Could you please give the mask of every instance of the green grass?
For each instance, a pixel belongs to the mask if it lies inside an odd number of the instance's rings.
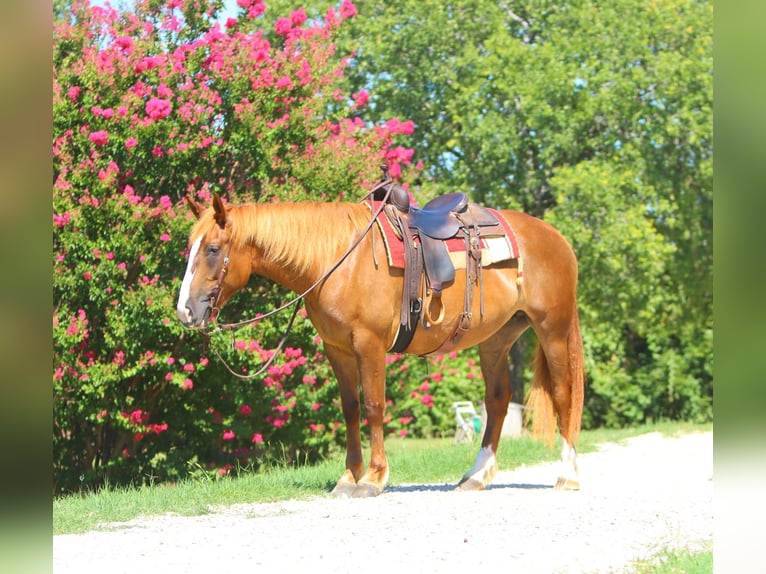
[[[711,574],[713,570],[713,547],[700,550],[673,550],[665,549],[648,560],[636,561],[629,570],[629,574]]]
[[[344,455],[340,453],[316,465],[293,468],[274,467],[253,472],[243,470],[234,477],[213,478],[202,473],[174,484],[134,487],[106,487],[97,492],[56,498],[53,502],[53,534],[78,533],[95,529],[106,523],[123,522],[141,516],[171,513],[190,516],[208,513],[215,506],[305,498],[327,495],[344,469]],[[391,469],[389,486],[394,487],[409,484],[455,484],[474,463],[479,443],[455,445],[452,439],[405,439],[389,438],[386,442],[386,451]],[[667,423],[626,429],[583,431],[578,449],[580,453],[593,452],[600,443],[615,442],[650,432],[659,432],[670,435],[712,430],[712,424],[698,425],[683,423]],[[510,470],[519,466],[558,460],[558,448],[550,449],[528,437],[503,439],[498,450],[498,463],[501,470]]]

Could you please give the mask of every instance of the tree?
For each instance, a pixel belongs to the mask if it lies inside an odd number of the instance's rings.
[[[341,44],[358,48],[347,75],[350,90],[369,89],[371,119],[400,113],[414,121],[414,159],[425,163],[415,195],[427,196],[446,190],[467,190],[475,200],[499,207],[517,208],[555,223],[573,242],[580,259],[585,339],[590,351],[589,424],[623,424],[659,418],[706,418],[711,416],[712,376],[712,3],[693,0],[583,0],[564,3],[547,0],[527,2],[476,0],[395,0],[365,2],[352,25],[344,29]]]

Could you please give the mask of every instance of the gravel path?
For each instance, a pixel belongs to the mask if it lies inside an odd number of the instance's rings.
[[[553,492],[558,465],[547,464],[500,472],[489,490],[467,493],[452,491],[452,485],[406,486],[388,489],[375,499],[335,499],[328,496],[310,500],[225,507],[202,517],[161,516],[144,518],[83,534],[54,536],[53,547],[54,573],[227,572],[395,573],[488,572],[487,567],[531,574],[621,572],[632,561],[676,545],[694,548],[713,541],[713,435],[705,432],[672,439],[654,433],[631,439],[624,446],[607,445],[598,452],[579,456],[582,489],[578,492]]]

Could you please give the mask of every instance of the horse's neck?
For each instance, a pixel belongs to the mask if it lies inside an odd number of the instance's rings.
[[[359,219],[359,210],[355,204],[331,203],[261,204],[246,206],[243,212],[243,223],[247,229],[247,242],[257,251],[254,260],[254,272],[271,279],[293,290],[302,290],[316,280],[341,257],[359,226],[353,222]]]

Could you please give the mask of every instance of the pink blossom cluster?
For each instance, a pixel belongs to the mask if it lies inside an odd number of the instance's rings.
[[[415,129],[412,122],[392,120],[376,127],[363,119],[371,96],[365,89],[349,95],[337,89],[348,63],[336,51],[332,36],[343,21],[358,15],[352,0],[331,5],[322,20],[310,20],[303,8],[277,19],[273,30],[259,30],[254,20],[265,12],[264,0],[238,0],[239,15],[222,26],[215,21],[213,3],[194,0],[167,0],[137,3],[134,12],[75,0],[66,7],[72,11],[54,22],[55,67],[53,77],[53,181],[54,285],[58,312],[54,317],[54,384],[58,404],[71,404],[85,393],[100,424],[114,424],[105,412],[122,413],[137,440],[124,455],[137,457],[152,436],[183,427],[172,419],[151,423],[148,412],[157,412],[157,397],[211,411],[191,414],[179,407],[177,415],[212,421],[226,453],[244,457],[245,449],[263,449],[273,436],[333,434],[343,425],[331,420],[324,391],[330,382],[321,352],[289,347],[254,390],[223,390],[227,385],[207,373],[207,359],[181,359],[201,351],[192,337],[182,337],[173,313],[172,292],[180,282],[186,235],[192,217],[180,198],[187,194],[209,203],[212,190],[243,196],[263,192],[263,197],[290,198],[293,192],[313,193],[303,182],[315,177],[314,187],[362,188],[379,176],[378,165],[386,161],[396,175],[413,162],[413,152],[398,144]],[[273,355],[254,339],[240,338],[234,344],[247,372]],[[326,122],[327,105],[347,111]],[[191,33],[188,28],[196,18],[210,22]],[[119,404],[128,395],[137,409]],[[254,396],[269,397],[257,409]],[[180,268],[168,272],[171,259]],[[348,174],[347,180],[337,181],[338,173]]]

